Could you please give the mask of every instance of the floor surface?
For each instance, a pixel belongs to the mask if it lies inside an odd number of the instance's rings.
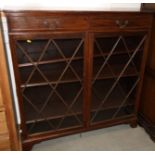
[[[132,128],[128,125],[120,125],[112,127],[101,129],[83,133],[81,135],[79,134],[72,135],[59,138],[42,142],[37,144],[33,146],[33,151],[84,151],[89,151],[93,150],[100,151],[109,151],[109,150],[113,151],[117,150],[132,151],[154,151],[155,149],[155,144],[146,133],[143,128],[139,127],[139,126],[136,128]]]

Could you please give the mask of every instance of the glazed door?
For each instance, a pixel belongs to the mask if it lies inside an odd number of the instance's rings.
[[[108,120],[113,120],[134,115],[136,108],[136,102],[138,85],[140,81],[141,75],[140,71],[142,60],[144,45],[147,36],[143,33],[137,34],[138,33],[128,34],[95,34],[94,39],[93,61],[92,86],[92,93],[91,114],[91,118],[90,122],[92,125],[98,123],[102,123]]]
[[[20,38],[16,39],[15,44],[15,53],[18,64],[17,63],[18,76],[20,80],[18,81],[19,85],[20,94],[19,101],[22,101],[21,105],[22,117],[25,119],[22,119],[24,128],[28,135],[39,133],[48,132],[46,131],[55,132],[84,126],[83,125],[83,70],[83,64],[84,42],[84,38],[83,34],[62,34],[60,35],[51,35],[47,37],[35,37],[24,39]]]

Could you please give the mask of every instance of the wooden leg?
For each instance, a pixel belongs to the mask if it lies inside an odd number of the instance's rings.
[[[31,151],[33,146],[33,144],[27,144],[25,145],[24,143],[22,149],[23,147],[23,151]]]
[[[136,128],[137,126],[137,120],[135,120],[131,122],[130,125],[131,128]]]

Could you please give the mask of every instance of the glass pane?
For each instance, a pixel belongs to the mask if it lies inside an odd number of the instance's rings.
[[[78,127],[83,125],[82,105],[83,103],[83,59],[84,41],[80,38],[68,38],[64,39],[28,40],[21,40],[17,41],[16,46],[16,54],[17,54],[20,79],[21,83],[21,88],[23,99],[23,105],[27,128],[29,134],[40,132],[51,131],[57,131],[62,129],[69,128]]]
[[[139,72],[141,61],[143,47],[144,43],[143,39],[144,35],[138,35],[136,36],[110,36],[112,37],[102,36],[96,37],[94,43],[94,52],[93,65],[92,88],[92,93],[91,116],[91,123],[101,122],[105,120],[109,120],[118,118],[133,114],[134,110],[135,98],[136,90],[139,80]]]

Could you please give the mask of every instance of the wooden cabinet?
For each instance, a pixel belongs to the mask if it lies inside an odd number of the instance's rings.
[[[20,150],[21,147],[20,146],[19,137],[17,132],[17,128],[15,119],[15,115],[13,106],[12,95],[11,95],[8,70],[6,60],[6,54],[4,48],[4,41],[2,35],[1,15],[1,11],[0,14],[0,150],[4,151],[5,150]]]
[[[8,126],[6,118],[6,111],[4,103],[4,100],[2,92],[2,74],[0,74],[0,150],[9,150],[11,149],[10,144],[9,133]],[[0,56],[1,61],[3,60],[3,56],[4,52],[3,54],[4,51],[2,38],[1,29],[1,22],[0,25],[0,54],[1,58]],[[2,68],[2,64],[0,62],[0,73],[2,73],[1,66]]]
[[[0,150],[4,150],[2,151],[7,150],[11,150],[10,144],[10,140],[9,135],[7,124],[5,111],[2,111],[5,109],[0,108],[0,127],[1,125],[0,130]]]
[[[149,46],[149,53],[148,57],[147,62],[144,79],[144,82],[142,90],[141,99],[141,103],[139,111],[139,122],[145,129],[149,134],[153,141],[154,140],[155,142],[155,43],[154,45],[155,37],[155,18],[154,16],[153,23],[151,36],[151,40]]]
[[[37,11],[29,11],[17,12],[5,11],[9,26],[9,32],[12,57],[13,61],[21,115],[21,127],[23,139],[23,148],[28,149],[35,143],[43,140],[104,127],[118,124],[127,123],[135,128],[137,121],[137,110],[139,106],[139,100],[143,78],[149,36],[152,20],[152,14],[147,13],[119,12],[59,12]]]

